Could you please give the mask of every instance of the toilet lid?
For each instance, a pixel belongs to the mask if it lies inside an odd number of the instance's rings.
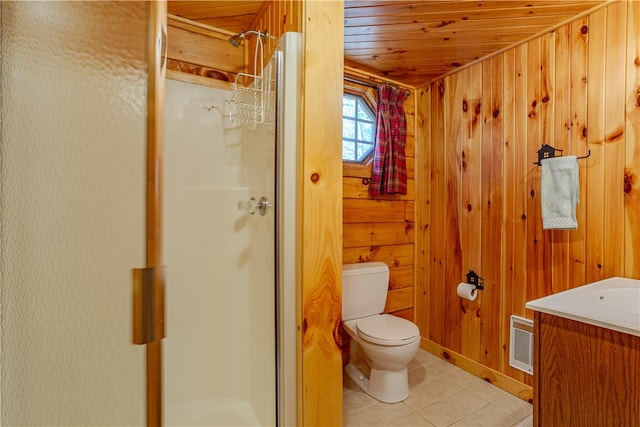
[[[372,343],[384,345],[400,345],[407,344],[416,340],[419,336],[419,329],[414,323],[402,318],[387,314],[383,314],[378,316],[372,316],[358,321],[356,326],[360,337]]]

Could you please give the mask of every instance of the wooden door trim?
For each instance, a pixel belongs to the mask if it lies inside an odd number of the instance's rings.
[[[166,50],[167,18],[166,1],[149,1],[148,30],[148,91],[146,199],[146,263],[148,268],[160,269],[162,264],[163,176],[163,135],[164,91],[166,72]],[[154,296],[154,340],[147,344],[147,426],[161,427],[162,423],[162,339],[164,335],[164,274],[155,274],[153,282]]]

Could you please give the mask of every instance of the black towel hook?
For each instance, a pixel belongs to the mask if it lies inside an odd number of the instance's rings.
[[[585,159],[589,157],[590,157],[591,152],[589,148],[585,156],[580,156],[576,158],[578,159]]]

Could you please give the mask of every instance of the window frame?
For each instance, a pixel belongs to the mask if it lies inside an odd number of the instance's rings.
[[[377,105],[375,99],[376,99],[377,89],[370,87],[362,86],[349,82],[345,81],[343,89],[343,100],[345,95],[351,95],[360,98],[370,109],[374,116],[373,125],[374,139],[373,144],[373,148],[369,154],[361,160],[348,160],[343,158],[343,162],[346,163],[356,165],[362,165],[367,166],[372,162],[375,149],[376,121],[375,120]],[[344,144],[344,136],[341,143]],[[343,116],[343,127],[344,125],[344,114]]]

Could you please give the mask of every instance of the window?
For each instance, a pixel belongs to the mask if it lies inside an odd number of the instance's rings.
[[[349,93],[344,93],[343,98],[343,145],[342,156],[344,161],[363,163],[368,160],[373,152],[375,137],[375,113],[367,101],[362,95]]]

